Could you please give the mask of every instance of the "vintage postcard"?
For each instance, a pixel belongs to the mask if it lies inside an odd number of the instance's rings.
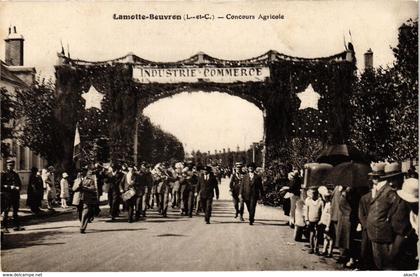
[[[410,276],[418,267],[418,1],[92,1],[88,2],[48,1],[2,1],[0,6],[1,174],[1,268],[4,276],[40,276],[54,272],[194,272],[201,271],[340,271],[401,270]]]

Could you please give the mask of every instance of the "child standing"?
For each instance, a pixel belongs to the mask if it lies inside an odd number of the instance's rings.
[[[324,207],[323,206],[321,217],[319,223],[319,229],[320,233],[318,237],[319,239],[322,235],[324,238],[324,243],[323,248],[322,255],[328,257],[332,257],[332,252],[334,243],[334,239],[332,230],[330,230],[331,220],[331,194],[332,193],[328,192],[323,195],[325,200]]]
[[[68,175],[65,171],[62,175],[62,178],[60,182],[60,189],[61,207],[64,208],[68,208],[67,204],[67,200],[69,196],[69,190]]]
[[[309,230],[309,237],[311,250],[308,252],[311,254],[316,253],[314,254],[319,254],[318,245],[318,237],[319,232],[318,227],[318,223],[320,219],[323,207],[323,203],[321,199],[318,194],[316,187],[310,187],[308,191],[308,197],[305,202],[305,220]]]

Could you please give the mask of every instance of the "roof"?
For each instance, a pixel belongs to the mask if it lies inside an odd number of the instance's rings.
[[[28,87],[26,83],[19,78],[12,72],[11,72],[6,64],[1,59],[0,62],[0,79],[6,82],[8,82],[15,86],[17,86],[23,88],[24,88]]]

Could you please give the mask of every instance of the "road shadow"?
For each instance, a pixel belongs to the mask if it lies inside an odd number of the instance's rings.
[[[175,222],[188,221],[183,219],[168,220],[168,218],[164,218],[166,219],[150,220],[146,220],[143,222],[150,223],[171,223]]]
[[[6,234],[2,242],[2,250],[30,247],[40,245],[53,245],[66,244],[63,242],[51,242],[50,239],[54,237],[63,233],[64,232],[58,231],[40,231],[42,232],[26,233],[14,233]]]
[[[235,221],[211,221],[211,224],[244,224],[247,222]]]
[[[124,229],[119,228],[121,229],[105,229],[101,230],[97,229],[86,229],[86,234],[91,233],[99,233],[116,232],[125,232],[138,231],[142,231],[147,230],[147,228],[143,228],[129,229],[126,228]]]
[[[30,220],[29,218],[21,217],[22,219],[21,221],[24,226],[36,225],[44,223],[48,223],[64,221],[76,219],[78,218],[77,213],[74,211],[69,211],[65,213],[59,213],[59,212],[46,215],[38,216],[31,216]]]
[[[167,233],[169,234],[164,234],[156,235],[156,237],[186,237],[185,235],[181,234],[173,234]]]
[[[37,228],[32,228],[28,229],[28,231],[32,231],[47,230],[53,230],[60,229],[69,228],[73,228],[77,226],[73,225],[69,225],[67,226],[61,226],[53,227]]]
[[[254,225],[258,225],[271,226],[281,226],[283,227],[288,226],[288,222],[276,223],[262,222],[259,220],[255,220]]]

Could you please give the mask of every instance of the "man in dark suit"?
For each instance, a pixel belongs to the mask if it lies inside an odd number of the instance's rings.
[[[369,209],[370,203],[372,200],[372,192],[368,192],[368,193],[362,196],[359,203],[358,215],[360,223],[362,227],[362,236],[360,260],[360,266],[362,270],[373,270],[375,269],[372,257],[372,252],[371,243],[368,237],[367,230],[367,220]]]
[[[77,206],[78,213],[80,222],[80,232],[85,233],[86,228],[89,221],[93,217],[95,212],[95,208],[97,204],[97,191],[95,181],[92,175],[92,171],[86,166],[82,168],[82,171],[76,179],[73,186],[73,190],[75,193],[73,199],[73,205]]]
[[[15,161],[13,160],[7,160],[6,164],[7,170],[1,173],[1,192],[2,196],[1,200],[2,204],[2,212],[4,212],[3,222],[4,226],[4,232],[8,233],[7,225],[8,223],[8,215],[11,208],[13,212],[14,230],[19,231],[24,230],[24,228],[20,227],[20,223],[18,215],[19,208],[20,202],[20,192],[22,185],[19,175],[14,171]]]
[[[244,205],[243,201],[240,201],[239,196],[241,184],[241,182],[243,175],[241,171],[242,166],[242,162],[237,162],[235,165],[235,169],[234,173],[231,178],[229,186],[233,201],[235,210],[235,218],[237,218],[239,214],[241,222],[242,221],[244,221],[243,216]]]
[[[142,199],[142,209],[141,214],[145,219],[147,209],[150,208],[150,199],[152,191],[153,182],[153,178],[150,172],[149,168],[146,163],[143,162],[140,167],[140,176],[139,182],[140,180],[140,184],[144,189],[144,193],[141,199]]]
[[[250,163],[248,166],[248,173],[244,175],[241,181],[240,194],[240,199],[246,204],[249,215],[249,225],[253,225],[254,221],[255,213],[257,202],[261,198],[263,193],[262,182],[261,177],[257,174],[255,172],[256,167],[254,163]]]
[[[188,186],[189,188],[187,198],[187,213],[190,218],[192,217],[195,201],[195,195],[197,194],[198,190],[197,190],[199,179],[196,166],[192,165],[192,170],[188,171],[188,176],[186,181],[188,182]]]
[[[372,199],[369,204],[368,213],[366,221],[367,233],[371,243],[374,263],[377,269],[381,270],[388,269],[392,269],[393,258],[399,247],[398,248],[399,243],[403,237],[393,225],[395,221],[394,219],[395,211],[398,211],[398,200],[396,192],[390,185],[389,179],[401,174],[402,174],[398,163],[384,164],[385,163],[372,164],[372,172],[368,174],[372,177],[373,186],[372,193]]]
[[[108,200],[110,208],[110,212],[111,222],[115,220],[115,219],[119,214],[119,206],[121,202],[121,194],[120,183],[124,176],[124,174],[121,170],[121,166],[118,164],[116,164],[112,166],[112,172],[108,173],[106,177],[107,181],[109,184],[108,196]]]
[[[136,212],[135,213],[135,220],[137,221],[146,214],[145,213],[146,206],[144,205],[146,201],[144,201],[147,184],[147,177],[145,169],[145,167],[141,166],[140,165],[140,170],[136,170],[136,175],[134,185],[136,193],[135,208]]]
[[[217,200],[219,197],[219,192],[217,179],[214,175],[210,166],[207,166],[203,175],[199,177],[197,189],[200,199],[200,203],[204,209],[205,215],[205,220],[206,224],[210,224],[210,220],[212,209],[212,204],[215,191]]]

